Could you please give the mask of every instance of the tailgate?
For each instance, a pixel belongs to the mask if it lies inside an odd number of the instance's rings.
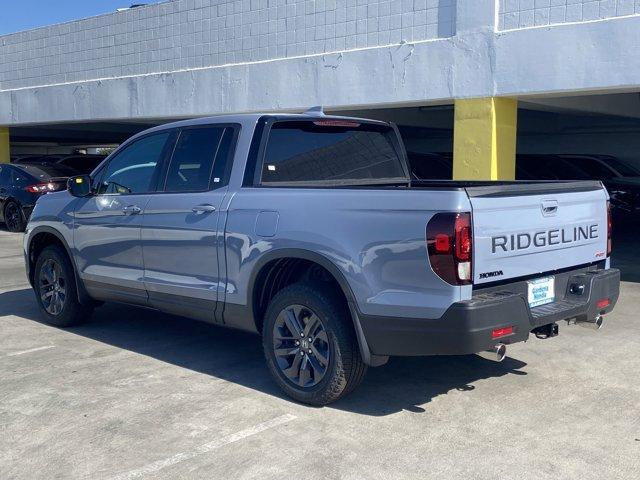
[[[606,259],[607,252],[607,225],[606,192],[599,182],[513,184],[466,188],[472,206],[473,230],[473,284],[480,284],[533,275]]]

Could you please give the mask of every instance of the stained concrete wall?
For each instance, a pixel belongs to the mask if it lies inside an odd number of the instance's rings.
[[[417,41],[452,36],[455,26],[454,0],[210,0],[175,0],[0,37],[0,90],[171,71],[309,55]]]
[[[455,98],[494,96],[520,96],[640,89],[640,15],[592,22],[575,23],[539,28],[497,31],[498,0],[361,0],[288,2],[284,0],[249,0],[248,7],[261,6],[259,12],[272,10],[278,30],[279,14],[284,16],[285,33],[275,33],[275,49],[260,50],[261,33],[257,34],[258,50],[230,38],[232,57],[217,57],[216,65],[198,66],[203,59],[195,42],[154,49],[160,40],[146,37],[161,36],[170,28],[158,25],[162,16],[154,16],[142,39],[137,38],[138,16],[157,8],[188,8],[171,17],[180,22],[173,40],[193,38],[188,25],[197,25],[200,13],[214,5],[198,0],[177,0],[163,4],[48,28],[76,30],[96,22],[124,19],[105,30],[117,32],[101,38],[122,39],[122,53],[144,47],[145,55],[158,56],[160,51],[181,52],[177,63],[156,65],[154,60],[136,62],[141,52],[126,60],[127,69],[102,78],[104,63],[93,57],[94,39],[86,40],[74,30],[70,37],[48,37],[46,28],[0,38],[0,43],[21,38],[32,44],[20,55],[33,56],[53,43],[61,50],[79,42],[88,51],[49,57],[28,76],[24,73],[7,79],[0,85],[0,125],[134,118],[176,118],[232,112],[263,111],[297,111],[318,104],[334,109],[450,103]],[[239,25],[246,16],[234,12],[247,2],[233,0],[234,14],[224,10],[225,25],[230,17],[234,27],[228,31],[250,32],[264,28],[261,21]],[[345,46],[317,37],[331,26],[344,25],[355,20],[355,35],[344,33]],[[16,52],[7,52],[13,56],[3,68],[6,73],[27,68]],[[303,35],[306,41],[293,43],[305,49],[288,52],[287,36]],[[48,68],[59,69],[59,75],[79,74],[76,80],[48,75]],[[297,29],[299,5],[305,5],[304,29]],[[437,30],[428,20],[433,9],[438,11]],[[79,57],[86,68],[70,71]],[[305,10],[310,3],[314,5],[313,15]],[[333,29],[333,40],[343,33]],[[252,10],[245,18],[257,18]],[[209,0],[221,6],[223,0]],[[294,4],[296,14],[288,14]],[[307,42],[307,32],[315,38]]]
[[[613,18],[631,15],[640,14],[640,1],[636,0],[499,0],[499,30],[505,30],[574,22],[582,22]]]

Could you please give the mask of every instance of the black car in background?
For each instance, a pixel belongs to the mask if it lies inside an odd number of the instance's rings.
[[[66,182],[68,177],[77,175],[76,171],[64,165],[52,164],[17,164],[0,164],[0,222],[4,222],[8,230],[12,232],[23,232],[32,210],[38,198],[47,193],[66,189]]]
[[[67,166],[77,171],[77,174],[89,174],[107,157],[104,155],[82,154],[50,154],[48,155],[30,155],[15,159],[12,163],[17,164],[55,164]]]
[[[442,180],[452,179],[453,173],[453,167],[452,154],[440,153],[420,153],[411,151],[407,151],[407,156],[411,171],[412,177],[416,179]]]
[[[622,217],[626,220],[640,220],[640,171],[616,158],[608,155],[570,154],[518,154],[516,158],[516,180],[601,180],[608,191],[611,198],[612,211],[617,217]],[[451,153],[419,153],[411,151],[407,153],[413,177],[417,179],[451,179],[453,172],[453,161]]]
[[[628,220],[639,220],[638,215],[640,208],[640,173],[633,167],[612,156],[604,155],[593,155],[559,154],[557,155],[518,155],[516,178],[524,180],[538,179],[547,180],[599,180],[603,182],[610,196],[613,214]]]

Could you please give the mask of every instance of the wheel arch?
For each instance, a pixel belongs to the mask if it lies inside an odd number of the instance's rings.
[[[27,266],[27,274],[30,284],[34,287],[34,274],[35,266],[39,253],[45,248],[50,245],[58,245],[62,247],[70,260],[74,272],[74,276],[78,297],[78,301],[83,305],[89,304],[91,300],[79,276],[74,256],[72,255],[70,247],[62,234],[54,228],[47,226],[39,226],[29,233],[29,238],[25,255],[25,259]]]
[[[359,317],[354,294],[342,271],[327,257],[319,253],[302,249],[286,248],[271,251],[262,256],[255,265],[249,280],[248,291],[249,308],[252,315],[256,331],[261,332],[264,313],[269,300],[281,289],[297,280],[300,273],[297,269],[302,269],[309,273],[315,268],[319,267],[330,276],[330,280],[334,283],[347,302],[363,361],[367,364],[372,366],[385,364],[388,357],[380,357],[372,355],[364,334]]]

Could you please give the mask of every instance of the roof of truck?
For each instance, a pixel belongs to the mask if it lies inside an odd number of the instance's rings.
[[[265,116],[274,117],[280,120],[311,120],[324,119],[347,120],[372,123],[387,124],[387,122],[377,120],[335,115],[326,115],[319,110],[312,110],[302,113],[284,113],[272,112],[237,114],[224,114],[190,119],[178,121],[160,125],[149,129],[139,133],[132,138],[155,131],[159,131],[167,129],[184,127],[198,125],[237,123],[243,125],[254,124],[261,118]]]

